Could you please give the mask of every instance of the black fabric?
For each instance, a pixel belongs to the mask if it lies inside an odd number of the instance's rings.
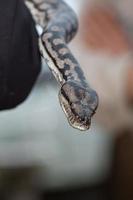
[[[0,110],[6,109],[10,109],[18,105],[26,99],[31,90],[40,71],[41,64],[41,60],[38,47],[38,37],[33,20],[28,10],[24,4],[23,0],[0,0]]]

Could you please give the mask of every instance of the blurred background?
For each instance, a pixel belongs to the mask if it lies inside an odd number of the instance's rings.
[[[59,88],[53,76],[44,61],[42,65],[42,71],[31,93],[26,101],[15,109],[8,111],[4,111],[0,113],[0,199],[21,200],[47,199],[70,200],[104,200],[108,199],[117,200],[129,200],[133,199],[133,68],[132,49],[133,41],[132,37],[133,33],[133,0],[67,0],[66,1],[76,11],[79,21],[79,30],[77,35],[74,40],[70,43],[70,47],[85,73],[89,83],[98,93],[100,102],[98,110],[92,121],[92,126],[86,133],[80,132],[70,127],[59,104],[58,97]]]

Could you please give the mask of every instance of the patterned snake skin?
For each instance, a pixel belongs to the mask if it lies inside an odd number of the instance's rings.
[[[58,82],[60,83],[61,87],[59,94],[59,98],[60,104],[71,126],[80,130],[85,130],[89,129],[91,122],[91,118],[95,112],[97,108],[98,104],[98,97],[95,91],[90,88],[86,80],[82,70],[77,61],[72,54],[67,45],[67,44],[74,36],[76,34],[78,25],[76,16],[72,9],[64,2],[61,0],[25,0],[26,5],[29,9],[36,23],[40,25],[43,29],[43,32],[39,39],[40,50],[42,55],[45,59],[49,67],[53,73]]]

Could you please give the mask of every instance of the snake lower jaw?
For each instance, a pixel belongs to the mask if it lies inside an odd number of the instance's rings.
[[[88,125],[82,124],[79,123],[75,121],[74,123],[72,122],[70,121],[72,120],[68,120],[70,125],[74,128],[79,130],[82,131],[87,131],[90,127],[90,122]]]

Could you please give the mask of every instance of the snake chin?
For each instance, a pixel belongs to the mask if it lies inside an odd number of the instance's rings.
[[[91,118],[95,112],[95,111],[97,107],[97,103],[98,103],[96,94],[94,91],[90,90],[87,89],[83,87],[78,83],[70,81],[68,82],[67,82],[62,86],[59,94],[59,98],[61,106],[63,110],[66,115],[69,122],[71,126],[77,129],[82,130],[84,131],[89,129],[90,127],[91,122]]]

